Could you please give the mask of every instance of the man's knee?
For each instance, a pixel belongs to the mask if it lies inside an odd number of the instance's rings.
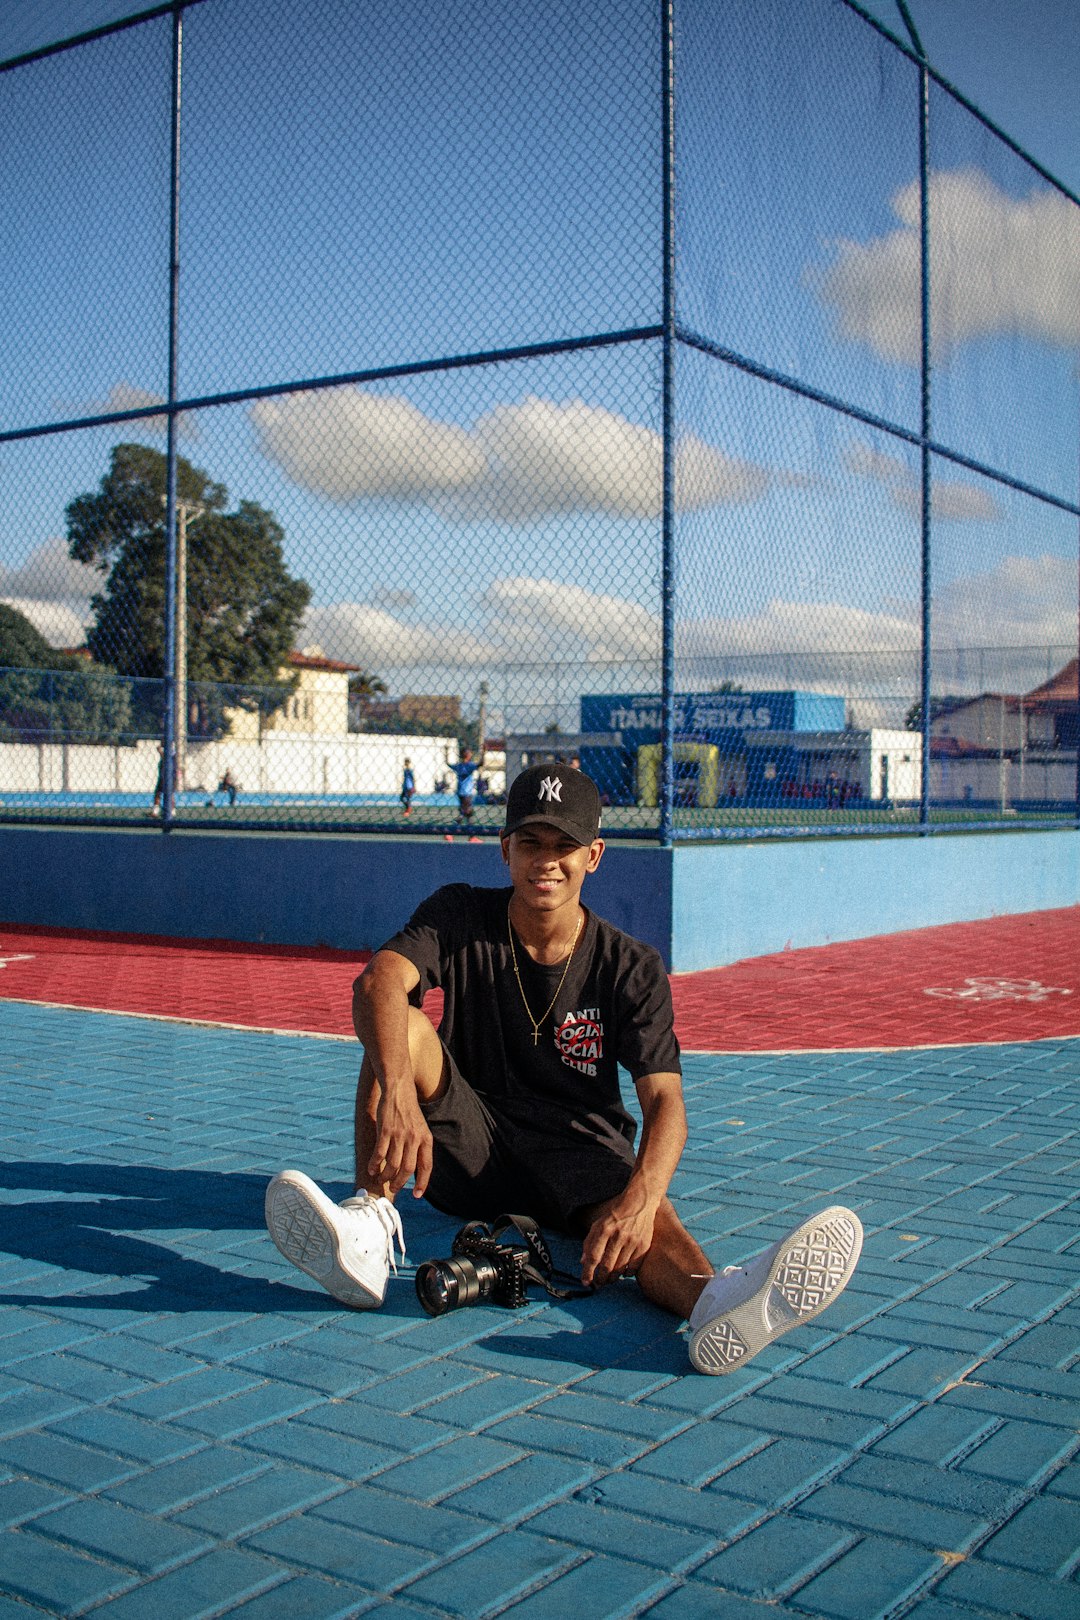
[[[421,1010],[410,1007],[408,1013],[408,1038],[410,1062],[418,1094],[423,1102],[430,1102],[442,1095],[448,1085],[449,1073],[446,1051],[432,1023]],[[360,1074],[360,1092],[368,1097],[375,1087],[375,1073],[369,1058],[365,1052]]]

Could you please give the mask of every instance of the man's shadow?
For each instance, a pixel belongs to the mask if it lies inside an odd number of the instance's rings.
[[[0,1161],[0,1251],[31,1263],[25,1283],[0,1292],[0,1303],[30,1307],[74,1306],[139,1314],[219,1310],[224,1314],[309,1314],[332,1318],[343,1308],[307,1279],[292,1282],[293,1268],[279,1256],[265,1230],[263,1210],[267,1175],[141,1165]],[[529,1303],[554,1305],[553,1317],[532,1311],[532,1331],[518,1331],[518,1315],[487,1305],[469,1313],[469,1337],[499,1357],[565,1361],[587,1366],[615,1366],[625,1362],[669,1373],[681,1369],[686,1357],[672,1320],[643,1301],[629,1282],[561,1307],[533,1288]],[[417,1239],[431,1254],[448,1255],[459,1221],[422,1203],[409,1211],[411,1254]],[[229,1250],[246,1244],[249,1234],[264,1236],[267,1268],[281,1272],[280,1278],[246,1275],[243,1258]],[[398,1321],[425,1317],[409,1278],[401,1277],[386,1301]],[[572,1271],[580,1255],[580,1245],[556,1237],[551,1243],[558,1266]],[[352,1186],[324,1187],[333,1200],[350,1195]],[[202,1260],[189,1253],[193,1242],[203,1242],[211,1258]],[[215,1264],[213,1234],[221,1234],[220,1264]]]
[[[234,1314],[307,1311],[325,1314],[337,1307],[320,1289],[246,1275],[242,1256],[229,1253],[225,1234],[233,1234],[238,1247],[248,1234],[265,1233],[263,1203],[268,1176],[140,1165],[22,1161],[0,1163],[0,1191],[4,1191],[0,1251],[42,1266],[40,1277],[28,1269],[25,1284],[0,1293],[0,1303],[28,1306],[80,1305],[145,1313],[210,1309]],[[207,1233],[210,1258],[203,1261],[177,1245]],[[214,1233],[223,1234],[220,1265],[213,1263]],[[268,1270],[280,1259],[266,1236]],[[117,1280],[115,1290],[102,1289],[98,1278]]]

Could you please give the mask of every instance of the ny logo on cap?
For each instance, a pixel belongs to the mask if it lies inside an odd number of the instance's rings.
[[[561,794],[562,782],[557,778],[546,776],[539,786],[539,801],[561,802]]]

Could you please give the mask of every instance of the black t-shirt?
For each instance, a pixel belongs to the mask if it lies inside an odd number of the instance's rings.
[[[508,930],[508,909],[512,888],[486,889],[460,884],[442,887],[420,906],[405,927],[382,947],[409,959],[421,976],[411,998],[418,1007],[428,989],[440,987],[445,997],[439,1033],[464,1077],[499,1114],[544,1134],[578,1134],[633,1142],[636,1126],[622,1104],[618,1072],[620,1063],[635,1081],[650,1073],[681,1071],[669,983],[659,953],[586,910],[581,940],[560,987],[566,960],[547,968],[534,962],[519,939],[514,942],[521,987],[515,975]],[[556,1000],[541,1022],[538,1041],[522,1001],[523,991],[534,1021]]]

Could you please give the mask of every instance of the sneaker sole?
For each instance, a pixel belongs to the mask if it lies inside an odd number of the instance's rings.
[[[864,1232],[856,1214],[837,1205],[818,1214],[793,1232],[776,1257],[767,1277],[755,1294],[735,1308],[703,1324],[690,1340],[690,1361],[699,1372],[714,1375],[727,1373],[745,1362],[791,1328],[810,1321],[831,1303],[851,1279],[861,1251]]]
[[[281,1254],[295,1266],[315,1280],[337,1300],[355,1308],[373,1308],[382,1305],[382,1296],[367,1288],[341,1265],[337,1234],[332,1220],[336,1207],[310,1179],[298,1172],[284,1172],[274,1177],[267,1189],[265,1200],[265,1219],[270,1236]]]

